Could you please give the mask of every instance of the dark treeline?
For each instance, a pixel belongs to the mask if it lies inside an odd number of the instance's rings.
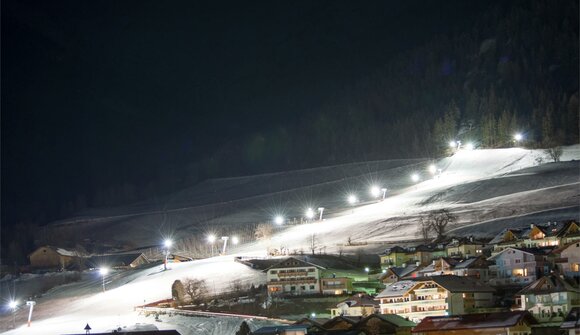
[[[208,178],[302,168],[364,160],[418,157],[439,157],[445,153],[450,140],[470,141],[480,148],[499,148],[513,145],[512,137],[515,132],[523,132],[528,147],[548,147],[578,143],[578,75],[579,71],[578,22],[578,2],[573,0],[554,2],[546,0],[500,2],[492,6],[466,29],[449,35],[435,36],[427,43],[385,60],[384,66],[367,76],[339,90],[318,109],[302,114],[307,116],[229,141],[208,157],[167,173],[139,188],[127,183],[103,187],[90,196],[78,196],[62,206],[62,214],[67,215],[86,207],[110,206],[156,196]]]

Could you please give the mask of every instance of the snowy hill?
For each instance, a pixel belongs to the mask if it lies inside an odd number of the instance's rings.
[[[544,155],[541,150],[508,149],[461,151],[436,163],[442,172],[434,178],[426,170],[430,162],[426,160],[373,162],[258,176],[212,180],[159,201],[125,208],[88,212],[82,217],[56,223],[56,227],[72,227],[85,234],[124,238],[128,230],[140,245],[158,244],[161,222],[178,237],[216,225],[215,230],[235,227],[257,221],[268,221],[276,210],[284,210],[288,217],[301,215],[304,204],[328,207],[326,221],[292,226],[280,230],[268,241],[251,241],[230,250],[232,255],[172,265],[170,271],[162,271],[160,266],[113,275],[108,279],[109,291],[100,293],[101,277],[96,273],[88,273],[83,281],[58,287],[39,299],[32,328],[22,327],[8,334],[58,334],[80,332],[88,321],[95,332],[138,323],[156,323],[152,320],[135,314],[133,306],[170,297],[172,281],[188,277],[206,279],[212,291],[218,292],[227,287],[232,279],[259,284],[265,280],[263,274],[233,261],[233,254],[265,256],[267,247],[295,249],[306,248],[309,238],[315,233],[320,244],[327,247],[327,253],[344,247],[347,238],[365,245],[370,250],[379,250],[388,241],[413,240],[417,235],[417,217],[430,210],[445,207],[457,215],[458,221],[452,229],[458,234],[489,235],[509,224],[525,225],[540,220],[578,219],[580,145],[566,148],[561,163],[537,164],[537,157]],[[233,334],[242,320],[223,318],[194,319],[174,317],[155,324],[161,328],[176,328],[183,334]],[[356,192],[362,200],[367,200],[368,188],[373,182],[389,188],[388,197],[383,201],[364,201],[353,208],[345,203],[345,193]],[[421,173],[423,182],[413,183],[409,177],[411,172]],[[18,325],[26,319],[26,309],[17,314]],[[11,319],[5,316],[1,321],[6,325]]]

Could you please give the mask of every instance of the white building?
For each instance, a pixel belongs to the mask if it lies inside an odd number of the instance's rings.
[[[289,294],[300,295],[321,293],[320,284],[321,271],[326,268],[294,258],[290,257],[273,266],[263,271],[267,273],[267,284],[269,294]]]

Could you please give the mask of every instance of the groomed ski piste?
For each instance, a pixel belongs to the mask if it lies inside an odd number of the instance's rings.
[[[12,314],[5,314],[0,320],[5,334],[81,334],[87,322],[91,327],[92,333],[111,332],[115,329],[177,329],[182,335],[205,334],[235,334],[243,319],[232,317],[193,317],[160,315],[160,322],[135,312],[135,307],[152,302],[171,298],[171,285],[175,280],[190,277],[206,280],[210,293],[226,290],[234,279],[257,285],[265,283],[265,274],[234,261],[235,255],[265,257],[269,248],[307,249],[308,239],[314,234],[327,253],[333,253],[350,238],[372,252],[384,250],[383,243],[417,239],[417,218],[428,211],[445,208],[454,213],[458,219],[449,230],[451,234],[460,235],[491,236],[508,226],[528,225],[533,222],[573,218],[579,219],[580,179],[579,169],[580,145],[565,147],[559,163],[548,163],[544,151],[518,148],[486,150],[460,150],[452,156],[435,162],[440,171],[433,177],[424,172],[430,161],[414,161],[394,167],[391,174],[387,168],[388,185],[399,185],[390,189],[384,201],[370,201],[354,206],[343,205],[323,221],[291,226],[278,231],[270,240],[246,243],[230,250],[231,254],[188,262],[170,264],[167,271],[163,271],[163,265],[113,274],[108,277],[106,293],[101,290],[102,278],[98,272],[85,272],[81,281],[55,287],[38,299],[34,308],[31,327],[27,327],[28,307],[21,303],[15,319],[16,329],[9,330],[12,324]],[[237,213],[227,213],[219,222],[250,220],[242,215],[252,211],[238,204]],[[246,319],[252,330],[273,322],[257,319]],[[409,183],[409,175],[415,171],[422,172],[422,181]],[[117,231],[107,231],[110,235],[121,234],[126,227],[120,224]],[[272,178],[285,178],[283,173]],[[248,181],[245,187],[252,188],[252,183]],[[314,183],[310,179],[303,184]],[[333,196],[326,193],[327,200]]]

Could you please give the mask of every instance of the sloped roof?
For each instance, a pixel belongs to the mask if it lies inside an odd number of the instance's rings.
[[[469,268],[473,267],[478,260],[485,260],[485,258],[481,257],[473,257],[471,258],[465,259],[455,265],[454,269],[460,269]]]
[[[399,246],[393,246],[393,247],[386,249],[383,255],[384,256],[389,255],[393,253],[405,253],[409,252],[407,249]]]
[[[427,281],[432,280],[449,291],[452,292],[495,292],[495,289],[492,287],[479,281],[466,277],[451,275],[446,275],[442,276],[435,276],[423,278],[418,278],[414,281]]]
[[[262,272],[266,272],[272,269],[283,268],[295,268],[299,267],[312,266],[316,267],[320,269],[325,269],[325,268],[319,265],[308,262],[301,260],[296,257],[289,257],[275,264],[264,270]]]
[[[262,327],[252,332],[252,334],[260,335],[273,335],[280,334],[282,330],[283,331],[303,330],[307,330],[307,326],[303,325],[285,325],[283,326],[270,326]]]
[[[463,238],[453,239],[453,240],[445,246],[448,248],[453,247],[457,247],[463,245],[485,245],[485,243],[477,240],[472,237],[467,238]]]
[[[580,241],[574,241],[569,243],[568,243],[557,248],[553,250],[552,251],[553,254],[560,254],[571,246],[576,244],[580,243]]]
[[[337,307],[342,304],[346,304],[350,307],[369,306],[378,306],[379,304],[373,297],[367,294],[365,294],[359,293],[361,294],[356,294],[349,297],[343,300],[337,304]]]
[[[548,293],[563,292],[576,292],[580,293],[580,289],[574,287],[568,283],[563,279],[556,275],[547,275],[549,276],[544,276],[531,283],[518,292],[517,295],[544,294]]]
[[[499,244],[503,242],[504,242],[503,239],[505,235],[508,231],[512,233],[517,239],[522,239],[523,233],[523,229],[505,228],[507,229],[504,229],[493,238],[489,243],[490,244]]]
[[[417,285],[417,282],[410,280],[403,280],[389,285],[375,297],[378,298],[391,297],[400,296],[407,292],[412,288]]]
[[[407,319],[395,314],[373,314],[368,316],[364,319],[359,322],[362,324],[366,323],[369,320],[373,318],[378,318],[384,321],[392,324],[396,326],[397,327],[415,327],[416,325],[417,324]]]
[[[506,248],[497,254],[488,258],[488,260],[492,260],[497,258],[501,255],[502,255],[509,250],[517,250],[526,253],[534,255],[546,255],[552,252],[556,247],[552,246],[547,246],[549,247],[535,248],[522,248],[510,247]]]
[[[143,253],[128,253],[126,254],[118,254],[100,255],[89,257],[87,260],[88,265],[93,267],[97,267],[105,265],[112,267],[121,266],[128,266],[137,259],[142,256],[146,261],[148,261]]]
[[[70,257],[80,257],[79,253],[75,251],[68,250],[63,248],[50,246],[51,245],[47,245],[38,248],[31,253],[30,252],[29,256],[38,251],[38,250],[43,248],[52,250],[60,255]]]
[[[513,311],[511,312],[490,313],[472,314],[457,316],[426,317],[413,329],[412,333],[417,333],[431,331],[447,331],[465,329],[496,328],[505,328],[517,325],[520,321],[524,321],[531,325],[538,323],[528,311]]]

